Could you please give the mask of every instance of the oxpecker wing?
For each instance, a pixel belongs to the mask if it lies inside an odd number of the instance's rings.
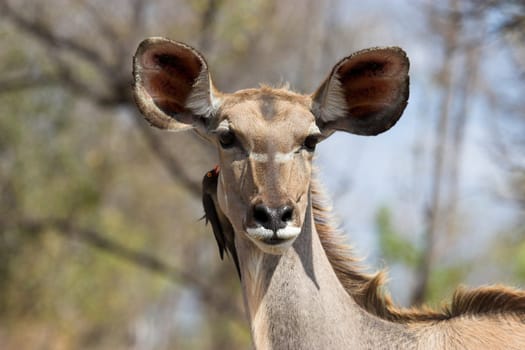
[[[219,207],[217,200],[217,188],[219,172],[218,167],[216,167],[206,173],[202,181],[202,202],[205,213],[204,217],[206,222],[211,224],[212,230],[218,245],[220,256],[222,260],[224,256],[224,251],[229,252],[233,259],[240,278],[240,272],[238,259],[234,243],[234,233],[233,228],[228,220]]]

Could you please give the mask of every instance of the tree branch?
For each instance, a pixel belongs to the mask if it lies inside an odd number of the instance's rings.
[[[7,3],[7,1],[2,1],[0,4],[0,9],[5,16],[21,29],[40,41],[50,46],[55,48],[68,50],[74,53],[95,65],[99,69],[103,70],[106,73],[111,73],[111,68],[98,51],[79,44],[75,41],[70,39],[58,36],[47,27],[40,22],[34,22],[22,16],[12,9]]]
[[[188,175],[180,161],[174,157],[158,136],[154,134],[151,127],[145,123],[142,117],[135,113],[135,117],[134,119],[138,128],[152,151],[161,162],[172,177],[177,179],[195,198],[200,198],[202,194],[201,184]]]
[[[198,290],[199,298],[206,304],[219,314],[226,313],[230,314],[236,321],[244,319],[243,313],[235,303],[232,303],[230,296],[224,296],[216,294],[213,286],[208,285],[192,274],[170,265],[146,252],[129,248],[115,241],[108,238],[94,230],[77,227],[67,220],[57,219],[35,220],[25,219],[16,222],[17,226],[30,232],[41,232],[47,229],[54,229],[56,233],[68,239],[76,239],[90,246],[103,251],[113,256],[124,260],[134,265],[164,277],[175,283],[183,283]]]
[[[48,47],[65,49],[80,56],[95,65],[95,67],[103,72],[110,72],[104,75],[112,79],[109,93],[98,92],[76,77],[73,70],[68,63],[60,59],[59,55],[51,53],[55,62],[56,77],[50,76],[41,81],[37,79],[13,81],[5,87],[0,87],[0,93],[7,90],[12,91],[16,89],[29,88],[32,84],[43,85],[47,83],[64,84],[71,91],[77,95],[87,98],[102,107],[113,107],[124,104],[134,105],[131,95],[131,74],[128,78],[115,72],[111,67],[96,50],[85,47],[72,40],[56,36],[49,28],[41,23],[34,23],[20,15],[9,6],[5,0],[0,2],[0,9],[6,17],[21,29],[25,31]],[[201,193],[200,183],[191,178],[185,171],[179,160],[173,156],[161,141],[135,112],[134,117],[136,124],[152,151],[168,171],[170,175],[188,189],[193,196],[200,197]],[[133,18],[142,18],[145,3],[141,0],[135,0]],[[213,4],[212,8],[216,11],[216,0],[209,0]]]
[[[441,69],[440,75],[444,89],[440,105],[441,109],[435,131],[431,187],[431,196],[428,207],[424,214],[425,225],[424,240],[424,249],[421,261],[416,272],[417,276],[416,284],[411,299],[412,304],[419,305],[425,301],[428,291],[428,286],[430,277],[431,267],[434,262],[436,234],[440,217],[443,187],[444,183],[444,171],[446,151],[445,146],[448,136],[448,127],[453,99],[453,86],[452,77],[453,73],[452,56],[456,49],[459,33],[461,29],[461,17],[456,15],[450,15],[447,19],[447,26],[441,34],[444,39],[444,57],[446,58]],[[449,0],[450,7],[457,8],[458,0]],[[433,12],[428,15],[433,16]]]
[[[130,19],[131,21],[129,25],[130,29],[129,33],[131,37],[135,36],[138,32],[139,33],[143,32],[144,22],[144,10],[146,5],[144,0],[134,0],[132,6],[133,10],[133,14]]]
[[[36,76],[33,74],[28,74],[21,77],[0,80],[0,94],[3,94],[23,90],[44,87],[42,86],[57,85],[61,82],[53,75],[42,75]]]
[[[88,14],[93,20],[95,23],[97,28],[100,29],[102,36],[105,40],[110,40],[108,41],[113,45],[123,46],[121,44],[119,35],[113,26],[107,21],[103,19],[103,16],[98,9],[92,2],[87,1],[83,3],[84,8],[87,10]]]
[[[205,52],[209,50],[212,42],[213,42],[213,37],[214,31],[213,31],[216,21],[219,8],[222,2],[221,0],[207,0],[206,6],[204,11],[201,16],[200,31],[199,49]]]

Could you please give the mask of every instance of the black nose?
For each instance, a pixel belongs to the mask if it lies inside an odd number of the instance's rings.
[[[293,212],[293,208],[289,206],[283,206],[276,208],[270,208],[263,204],[256,204],[253,209],[253,217],[256,223],[262,226],[275,232],[280,229],[286,227],[287,223],[292,220]]]

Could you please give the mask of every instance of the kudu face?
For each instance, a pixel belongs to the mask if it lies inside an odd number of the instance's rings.
[[[220,171],[217,194],[220,209],[233,226],[236,235],[245,235],[266,253],[282,254],[301,232],[309,199],[309,190],[313,152],[317,143],[337,130],[363,135],[375,135],[389,129],[400,117],[407,103],[408,95],[408,60],[404,52],[398,48],[386,48],[361,51],[340,61],[313,95],[300,95],[284,89],[274,89],[267,87],[239,91],[232,94],[219,93],[213,86],[205,60],[197,51],[184,44],[160,38],[151,38],[142,42],[134,58],[135,98],[140,110],[151,124],[162,129],[177,130],[192,128],[218,147],[220,162]]]
[[[244,232],[258,246],[265,252],[279,253],[290,246],[301,230],[307,203],[313,152],[318,139],[322,136],[309,109],[309,99],[283,91],[277,94],[275,90],[264,88],[256,90],[245,90],[224,98],[223,103],[217,114],[218,126],[211,131],[218,148],[221,169],[218,186],[218,201],[221,209],[231,222],[236,232]]]

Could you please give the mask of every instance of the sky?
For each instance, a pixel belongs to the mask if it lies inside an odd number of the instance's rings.
[[[341,8],[335,9],[341,22],[352,20],[355,26],[356,13],[363,23],[378,23],[364,35],[359,36],[357,46],[363,48],[377,46],[401,46],[407,53],[411,62],[410,74],[411,86],[409,103],[400,121],[390,130],[376,137],[363,137],[338,132],[319,145],[316,163],[320,171],[320,176],[333,200],[334,207],[352,244],[356,247],[358,254],[366,258],[366,262],[376,268],[383,266],[378,250],[375,218],[378,208],[384,205],[394,210],[394,221],[399,230],[417,242],[423,229],[421,220],[428,197],[416,191],[428,191],[429,179],[428,152],[432,146],[436,115],[439,110],[440,95],[432,84],[431,74],[442,58],[432,37],[425,33],[425,19],[414,3],[405,1],[374,1],[365,2],[340,2]],[[511,201],[505,202],[500,196],[508,191],[506,170],[489,149],[493,143],[490,125],[491,111],[480,98],[474,98],[471,118],[468,125],[462,161],[460,166],[461,176],[459,200],[462,232],[469,232],[455,241],[443,258],[462,259],[472,258],[488,249],[495,234],[508,227],[516,218],[518,211]],[[502,77],[512,77],[512,72],[505,71],[505,54],[496,51],[494,56],[485,61],[483,68],[487,76]],[[407,280],[406,272],[394,269],[390,285],[395,294]],[[416,151],[421,145],[427,154],[422,160]],[[510,78],[504,88],[516,91]],[[406,301],[406,295],[399,295],[400,301]],[[488,281],[472,281],[483,283]]]

